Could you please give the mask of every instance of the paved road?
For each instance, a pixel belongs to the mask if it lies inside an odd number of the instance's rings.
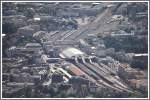
[[[81,27],[83,28],[78,30],[81,30],[80,35],[79,33],[75,33],[79,35],[75,37],[72,36],[72,40],[73,39],[77,41],[80,39],[87,37],[87,34],[99,34],[99,33],[103,34],[105,32],[109,32],[109,31],[117,29],[117,27],[119,24],[119,22],[114,22],[107,24],[107,23],[111,18],[112,16],[109,8],[105,9],[102,13],[98,14],[96,18],[93,22],[89,24],[84,27]]]
[[[72,31],[68,32],[67,31],[65,35],[63,31],[62,33],[60,32],[59,34],[57,33],[51,37],[52,40],[56,40],[55,41],[60,39],[60,36],[62,36],[61,39],[64,40],[73,40],[78,41],[80,39],[87,37],[87,34],[94,34],[103,33],[105,31],[110,31],[111,29],[115,29],[118,23],[116,22],[108,24],[106,22],[110,20],[111,18],[111,16],[110,9],[108,8],[106,9],[101,13],[96,16],[95,20],[87,25],[76,30],[73,30],[73,33]],[[61,35],[62,34],[64,35]]]

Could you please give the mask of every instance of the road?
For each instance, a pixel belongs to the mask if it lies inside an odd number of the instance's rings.
[[[120,22],[115,22],[108,24],[107,23],[111,18],[112,14],[111,16],[110,8],[106,8],[102,13],[99,13],[93,21],[93,22],[90,23],[82,27],[78,27],[80,28],[76,30],[72,30],[65,32],[57,32],[53,34],[50,38],[50,40],[54,41],[61,40],[69,40],[78,41],[80,39],[85,38],[89,35],[87,34],[97,34],[102,33],[106,31],[110,31],[112,29],[116,29],[116,28],[119,23]]]

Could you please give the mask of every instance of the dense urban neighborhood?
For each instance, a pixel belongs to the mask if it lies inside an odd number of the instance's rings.
[[[148,2],[75,2],[3,2],[2,5],[2,79],[2,97],[5,98],[147,98],[148,96]]]

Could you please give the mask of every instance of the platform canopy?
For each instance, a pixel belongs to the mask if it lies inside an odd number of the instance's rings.
[[[71,47],[69,48],[68,48],[64,50],[60,53],[60,56],[63,58],[71,58],[76,56],[85,55],[85,53],[84,53],[78,49]]]

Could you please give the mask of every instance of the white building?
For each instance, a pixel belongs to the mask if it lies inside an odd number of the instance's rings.
[[[84,55],[86,54],[81,51],[75,48],[70,47],[66,49],[61,52],[60,55],[62,58],[71,58],[77,56]]]

